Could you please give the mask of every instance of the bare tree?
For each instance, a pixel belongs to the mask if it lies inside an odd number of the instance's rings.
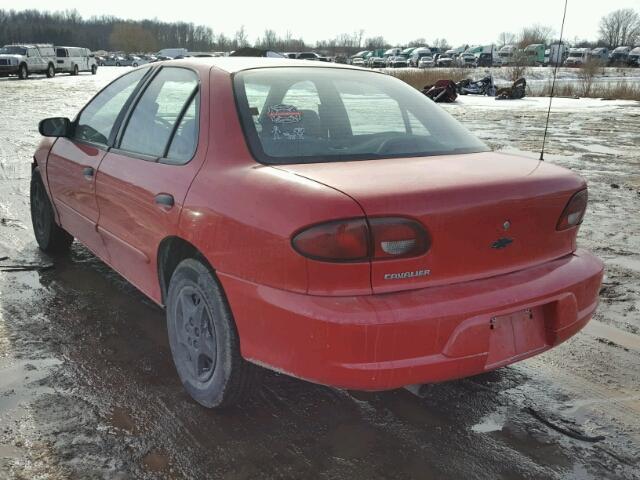
[[[536,24],[532,26],[523,28],[518,37],[518,45],[520,48],[524,48],[529,45],[534,44],[548,44],[554,32],[553,28],[545,25]]]
[[[451,46],[447,40],[443,38],[436,38],[431,44],[432,47],[438,48],[442,51],[445,51],[451,48]]]
[[[261,47],[267,49],[272,49],[276,48],[276,45],[278,40],[277,35],[275,31],[271,29],[265,29],[263,36],[258,42]]]
[[[632,9],[620,9],[614,11],[603,17],[600,22],[599,31],[601,38],[609,47],[613,48],[624,45],[633,46],[640,38],[640,15]]]
[[[234,38],[235,47],[238,48],[242,48],[248,46],[249,44],[248,38],[244,25],[242,25],[236,32]]]
[[[425,38],[419,38],[409,42],[407,45],[407,47],[419,47],[426,46],[427,44],[427,42]]]
[[[378,36],[374,37],[368,38],[364,40],[364,45],[367,50],[373,50],[382,49],[387,47],[388,43],[382,36]]]
[[[498,43],[499,47],[502,47],[506,45],[510,45],[515,43],[516,41],[516,35],[510,32],[501,32],[498,38]]]

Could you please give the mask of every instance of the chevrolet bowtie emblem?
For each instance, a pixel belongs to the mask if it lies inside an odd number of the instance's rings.
[[[502,237],[495,241],[491,244],[491,248],[496,249],[501,249],[505,248],[511,244],[514,240],[510,238],[506,237]]]

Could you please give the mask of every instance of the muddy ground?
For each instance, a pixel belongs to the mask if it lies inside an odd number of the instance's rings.
[[[265,478],[570,479],[640,479],[640,215],[640,109],[637,103],[564,100],[552,116],[547,160],[566,166],[584,175],[590,183],[590,208],[580,235],[580,244],[595,251],[606,263],[607,271],[598,315],[583,332],[565,344],[538,357],[487,375],[426,387],[420,397],[404,390],[376,394],[340,391],[307,383],[264,371],[252,400],[222,413],[201,408],[185,395],[172,365],[162,311],[77,243],[69,257],[52,259],[38,252],[33,239],[28,212],[29,162],[38,139],[36,128],[39,118],[55,115],[72,116],[103,84],[125,69],[101,68],[97,76],[34,78],[27,81],[0,80],[0,247],[0,281],[0,479]],[[495,148],[535,156],[540,144],[545,107],[541,100],[501,103],[491,99],[464,98],[457,104],[444,107]],[[7,265],[52,265],[40,271],[6,271]]]

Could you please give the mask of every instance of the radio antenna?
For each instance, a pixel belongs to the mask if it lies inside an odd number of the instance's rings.
[[[556,81],[558,68],[561,60],[561,49],[565,22],[567,10],[568,0],[565,0],[564,10],[558,46],[557,56],[554,69],[548,109],[544,133],[542,146],[539,160],[544,162],[544,153],[549,124],[552,102],[554,95]],[[550,50],[550,59],[551,61],[554,53]]]

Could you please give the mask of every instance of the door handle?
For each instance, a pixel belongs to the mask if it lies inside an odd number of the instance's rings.
[[[87,180],[91,180],[93,177],[95,172],[94,168],[90,167],[86,167],[84,168],[83,169],[83,175]]]
[[[154,199],[156,204],[162,206],[162,207],[171,208],[174,206],[174,198],[171,194],[160,194],[156,195]]]

